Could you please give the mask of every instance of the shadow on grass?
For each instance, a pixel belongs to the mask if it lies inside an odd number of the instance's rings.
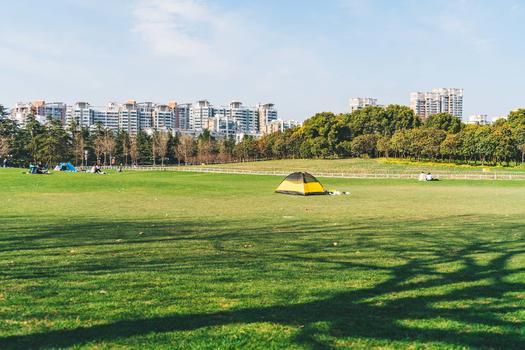
[[[334,341],[360,338],[381,341],[420,342],[482,348],[525,349],[524,318],[506,316],[522,312],[522,303],[513,299],[525,290],[525,283],[516,280],[513,275],[525,272],[525,268],[511,267],[511,261],[519,255],[525,254],[525,244],[522,239],[513,240],[505,235],[523,228],[518,224],[502,224],[490,233],[491,239],[470,236],[483,228],[483,224],[473,226],[469,232],[458,232],[432,226],[425,222],[386,223],[382,226],[371,226],[370,230],[383,232],[387,226],[396,233],[396,224],[409,229],[403,234],[371,233],[357,236],[353,242],[353,248],[367,253],[378,249],[403,261],[403,263],[386,265],[355,262],[333,255],[325,243],[291,243],[286,247],[272,251],[253,252],[227,247],[220,242],[234,240],[238,242],[249,239],[261,242],[272,240],[267,228],[239,224],[236,229],[215,229],[209,227],[200,235],[192,230],[203,229],[198,223],[159,224],[150,237],[138,239],[131,244],[146,243],[161,239],[182,240],[208,240],[220,252],[235,253],[237,262],[247,259],[300,262],[332,265],[339,269],[360,269],[385,272],[389,277],[372,287],[339,292],[312,302],[248,308],[212,313],[178,314],[162,317],[128,320],[88,327],[6,337],[0,338],[0,349],[20,349],[65,347],[156,333],[194,330],[207,327],[265,322],[293,326],[299,329],[293,340],[297,344],[316,349],[329,349],[335,347]],[[307,235],[311,233],[342,234],[353,230],[350,226],[332,227],[321,225],[300,226],[298,222],[279,226],[278,235]],[[43,232],[25,247],[21,242],[11,242],[13,247],[25,249],[43,249],[38,243],[42,238],[45,249],[60,248],[71,245],[46,243],[47,235],[67,235],[73,227],[53,228],[54,234]],[[101,234],[80,242],[77,246],[104,244],[96,239],[108,239],[103,233],[104,223],[96,223],[83,228],[76,227],[76,238],[99,226]],[[412,240],[420,243],[409,247],[399,244],[377,245],[376,237]],[[123,229],[135,231],[144,227],[144,223],[120,223]],[[177,234],[169,236],[169,231],[178,225]],[[86,266],[76,266],[77,270],[90,271]],[[127,262],[123,262],[121,267],[112,265],[111,269],[123,268]],[[492,327],[500,327],[499,331],[491,331]],[[216,226],[220,227],[223,223],[217,221]],[[328,327],[318,327],[322,322]],[[496,240],[498,236],[508,238]],[[479,260],[480,255],[488,258]],[[219,256],[215,262],[224,259]],[[15,278],[25,278],[15,274]],[[456,268],[443,268],[452,265]]]

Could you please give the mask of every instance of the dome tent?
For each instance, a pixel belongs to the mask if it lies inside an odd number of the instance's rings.
[[[69,162],[65,163],[64,162],[59,164],[53,169],[56,171],[62,171],[77,172],[77,169],[70,163]]]
[[[308,173],[304,172],[296,172],[287,176],[281,183],[275,192],[280,193],[286,194],[301,195],[307,196],[308,195],[324,195],[329,193],[316,178],[312,175]]]

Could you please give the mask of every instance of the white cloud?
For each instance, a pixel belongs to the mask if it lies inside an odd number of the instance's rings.
[[[132,31],[139,34],[144,41],[148,44],[157,55],[181,58],[201,69],[224,69],[231,64],[231,57],[240,54],[240,46],[234,44],[235,41],[248,39],[249,26],[234,14],[223,11],[215,11],[205,2],[194,0],[140,0],[133,12],[135,23]]]
[[[212,7],[212,2],[195,0],[140,0],[133,11],[134,25],[132,32],[138,35],[157,57],[168,59],[176,71],[173,76],[183,77],[185,92],[192,91],[199,96],[209,91],[215,96],[229,95],[225,98],[253,99],[252,103],[268,99],[278,103],[279,96],[290,96],[290,90],[296,95],[297,103],[304,103],[304,93],[309,90],[317,90],[318,84],[314,82],[324,80],[328,68],[324,66],[316,53],[316,45],[306,45],[291,34],[277,31],[262,22],[257,13],[251,13],[245,8],[228,9]]]

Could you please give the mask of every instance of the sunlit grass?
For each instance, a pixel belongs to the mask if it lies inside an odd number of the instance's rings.
[[[525,349],[525,211],[525,186],[522,182],[444,181],[433,183],[399,180],[361,180],[321,179],[328,188],[351,191],[351,196],[296,197],[272,193],[281,177],[162,172],[98,175],[56,173],[48,176],[24,175],[18,170],[1,170],[0,179],[3,194],[0,209],[0,349],[62,348],[241,349],[408,348],[453,349],[476,348]]]
[[[525,165],[508,167],[502,166],[478,165],[471,165],[442,162],[430,162],[426,161],[418,162],[407,159],[387,158],[368,159],[354,158],[348,159],[301,159],[275,160],[252,162],[246,162],[215,165],[203,165],[207,167],[236,168],[253,170],[276,171],[307,171],[321,173],[345,172],[350,173],[418,173],[422,171],[429,172],[486,172],[525,172]]]

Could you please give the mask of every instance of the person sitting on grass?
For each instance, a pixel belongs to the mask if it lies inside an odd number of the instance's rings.
[[[100,165],[97,164],[93,166],[92,172],[96,174],[105,174],[107,173],[103,172],[100,166]]]

